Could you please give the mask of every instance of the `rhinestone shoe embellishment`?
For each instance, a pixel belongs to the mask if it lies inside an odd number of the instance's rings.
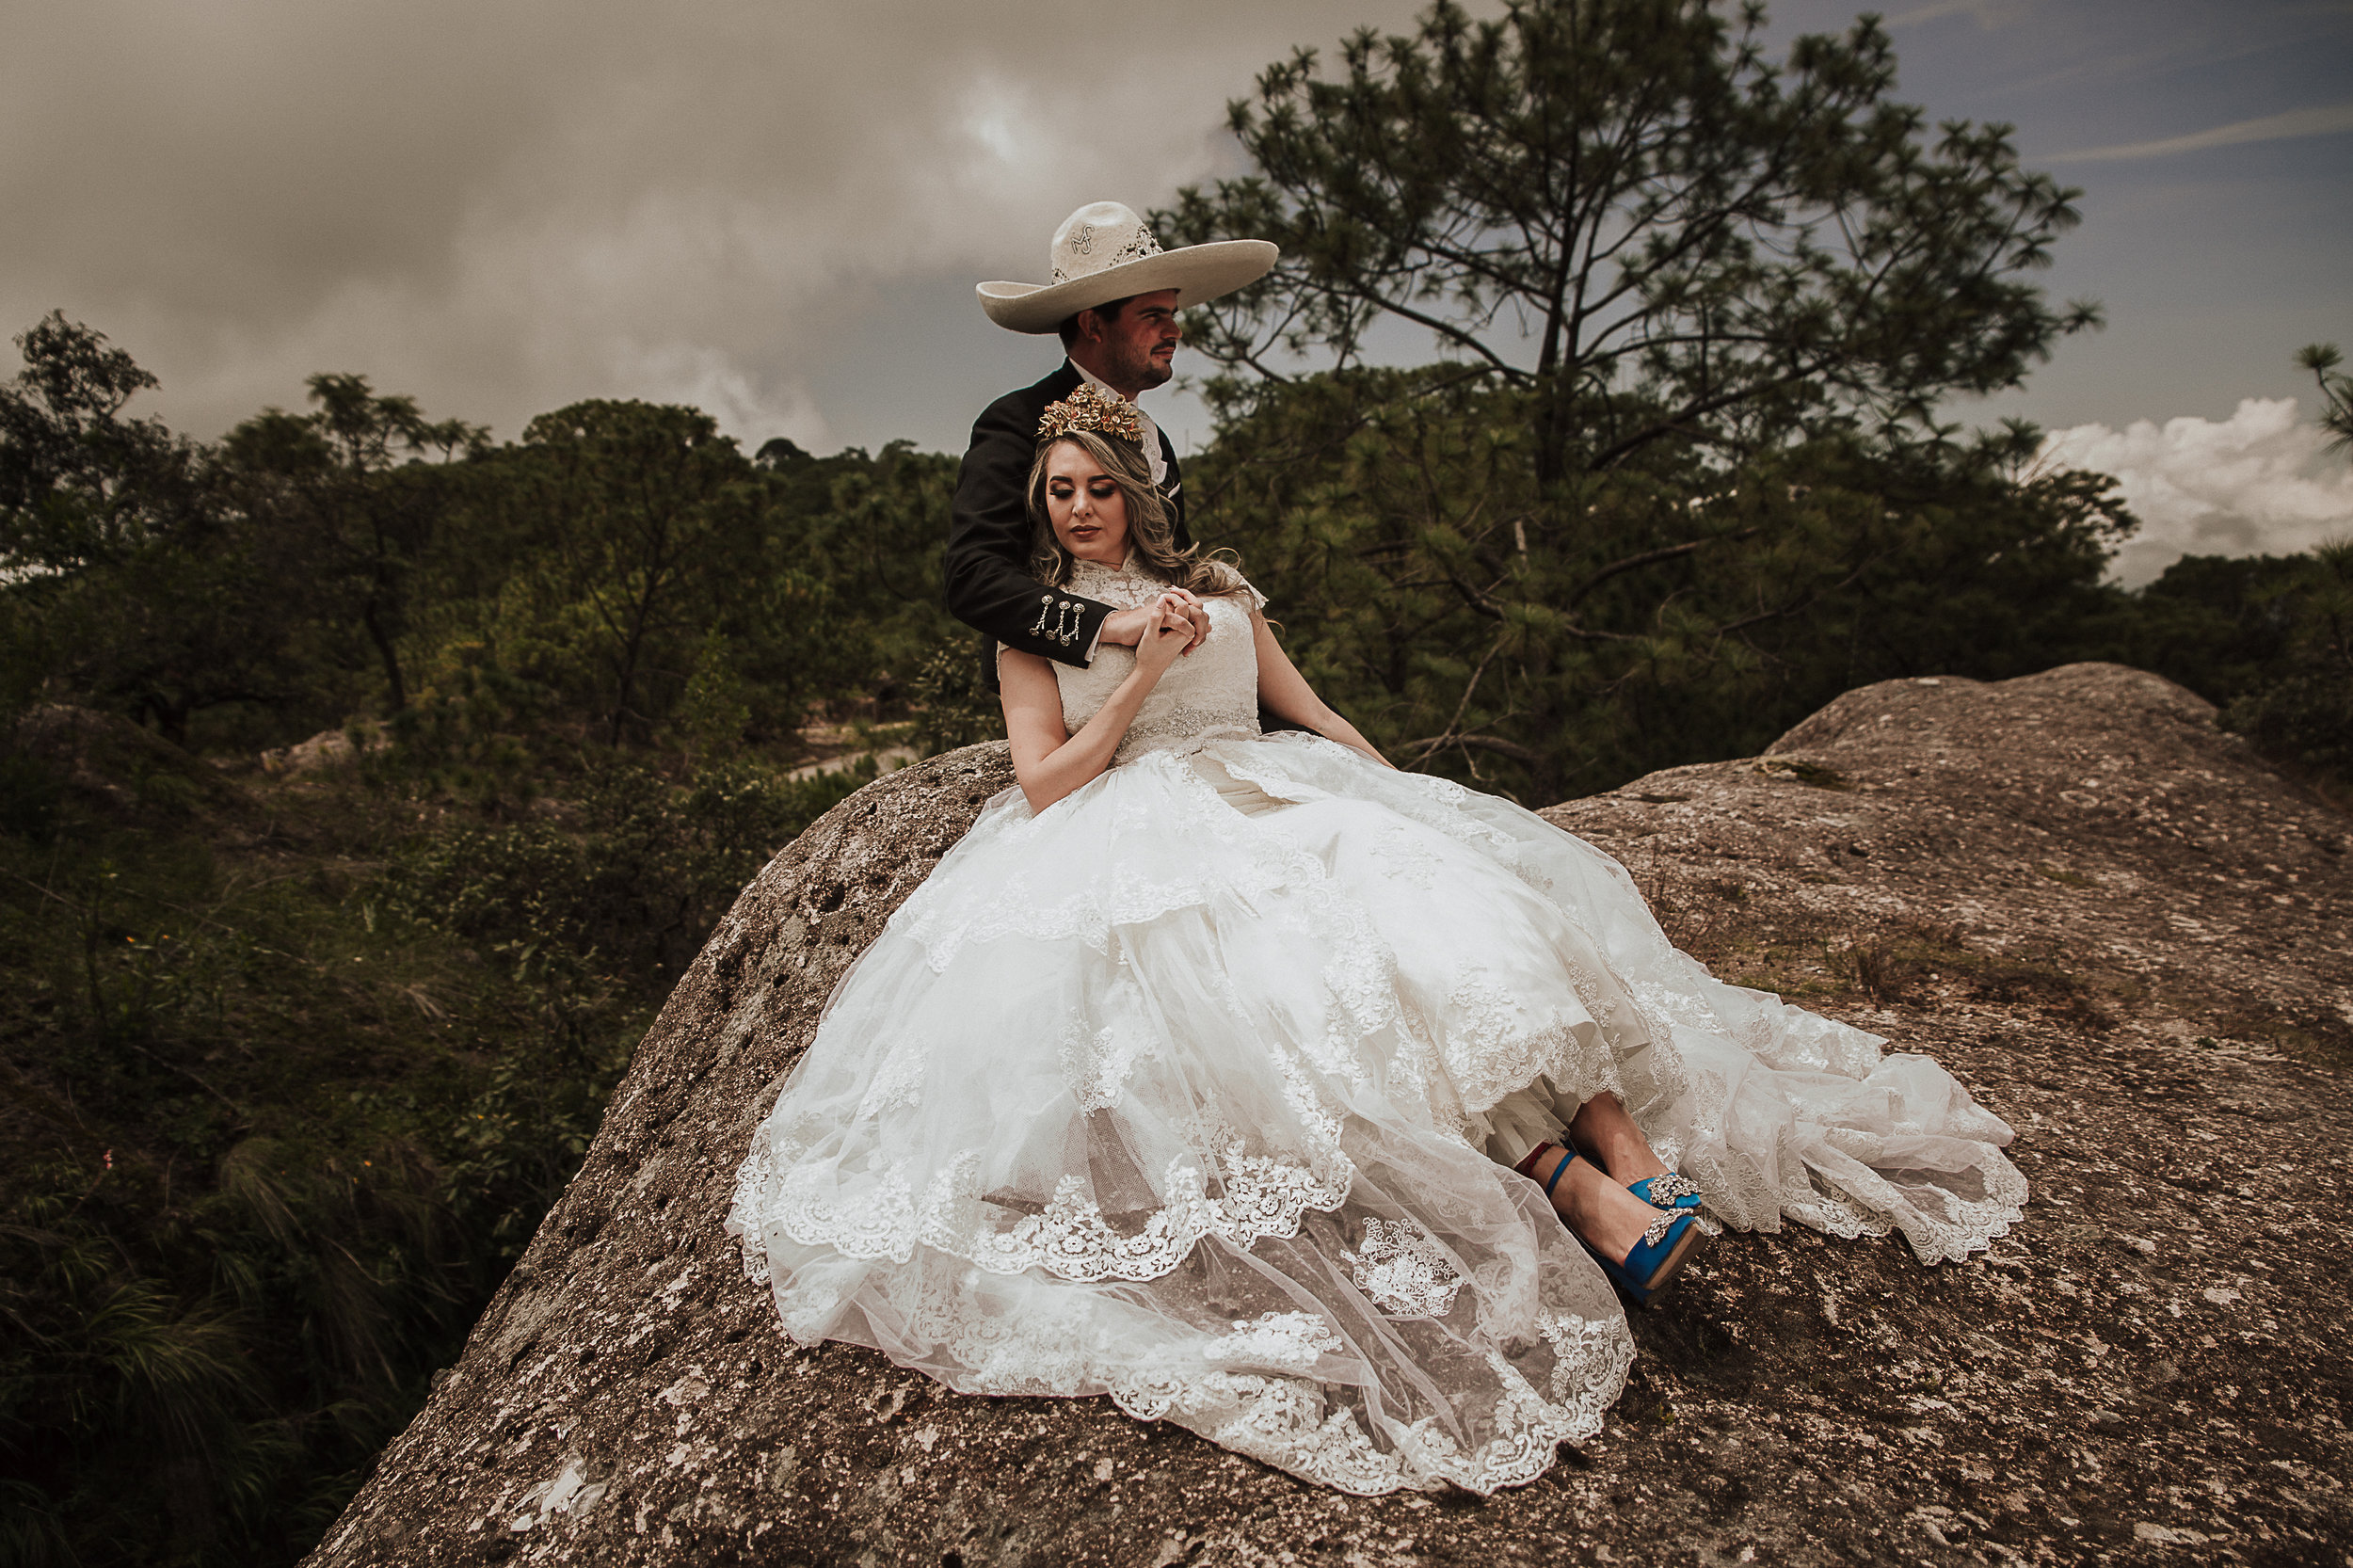
[[[1671,1172],[1651,1179],[1647,1200],[1655,1207],[1671,1209],[1684,1197],[1700,1195],[1701,1190],[1697,1184],[1680,1173]]]

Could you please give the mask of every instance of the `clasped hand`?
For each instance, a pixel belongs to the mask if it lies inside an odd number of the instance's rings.
[[[1104,620],[1100,640],[1104,643],[1138,647],[1141,657],[1147,628],[1162,635],[1173,627],[1188,633],[1178,654],[1189,653],[1209,634],[1209,621],[1205,605],[1197,596],[1184,589],[1172,587],[1163,590],[1150,605],[1113,613]],[[1152,617],[1160,616],[1156,626]]]
[[[1145,610],[1146,621],[1137,645],[1137,668],[1155,681],[1206,635],[1206,616],[1197,600],[1187,593],[1181,598],[1192,602],[1179,602],[1177,592],[1162,595]],[[1202,624],[1196,627],[1194,616],[1200,617]]]

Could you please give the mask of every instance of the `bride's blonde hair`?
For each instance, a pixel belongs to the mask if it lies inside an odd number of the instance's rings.
[[[1148,575],[1206,599],[1242,591],[1247,584],[1231,552],[1203,554],[1197,546],[1177,550],[1165,503],[1153,484],[1140,445],[1086,429],[1069,429],[1040,442],[1027,485],[1028,505],[1032,527],[1032,575],[1050,586],[1067,584],[1076,564],[1051,527],[1046,494],[1048,457],[1057,445],[1073,444],[1088,454],[1118,487],[1126,503],[1128,540],[1134,566]]]

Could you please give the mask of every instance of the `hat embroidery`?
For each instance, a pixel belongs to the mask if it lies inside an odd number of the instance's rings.
[[[1097,272],[1163,253],[1148,226],[1140,224],[1133,237],[1109,259]],[[1079,255],[1093,256],[1096,229],[1091,225],[1080,225],[1072,230],[1066,242],[1068,250]],[[1050,265],[1052,283],[1061,284],[1072,281],[1071,274],[1058,263]]]
[[[1148,227],[1140,225],[1134,238],[1112,257],[1109,264],[1115,266],[1131,261],[1144,259],[1160,253],[1160,248]]]

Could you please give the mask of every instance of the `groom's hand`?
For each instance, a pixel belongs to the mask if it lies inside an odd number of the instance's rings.
[[[1192,636],[1181,652],[1188,654],[1209,635],[1209,624],[1206,608],[1197,597],[1183,589],[1166,588],[1154,602],[1168,607],[1171,616],[1181,616],[1192,627]],[[1154,605],[1116,612],[1104,620],[1099,642],[1132,647],[1138,644],[1150,620]]]

